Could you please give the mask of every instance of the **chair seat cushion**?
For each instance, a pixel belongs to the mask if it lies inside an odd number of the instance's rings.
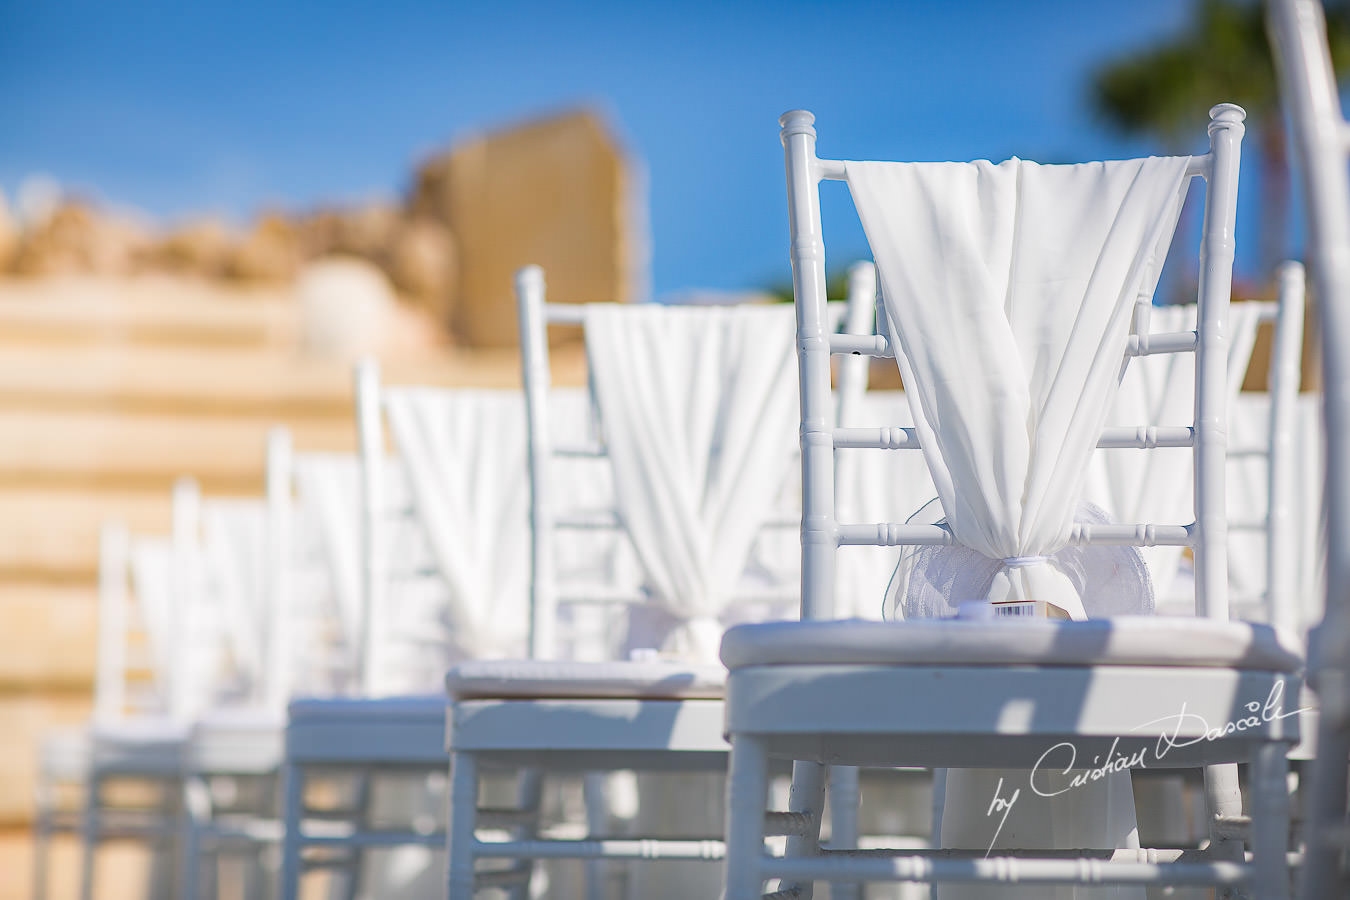
[[[372,723],[393,722],[444,721],[446,700],[443,695],[429,694],[364,698],[356,697],[319,697],[293,699],[288,706],[288,720],[290,724],[323,724],[353,720]]]
[[[574,662],[570,661],[490,660],[463,663],[450,670],[446,678],[447,689],[452,699],[715,699],[723,697],[725,672],[721,667],[692,665],[657,661]]]
[[[191,728],[190,723],[179,720],[156,716],[132,717],[108,721],[96,721],[91,725],[89,733],[94,742],[104,745],[120,744],[135,745],[179,745],[185,743],[189,736]]]
[[[1079,621],[954,620],[777,622],[736,626],[725,632],[720,656],[729,669],[760,665],[838,664],[952,666],[1151,666],[1218,667],[1294,673],[1302,668],[1301,644],[1291,636],[1265,625],[1205,619],[1158,618],[1141,616]]]

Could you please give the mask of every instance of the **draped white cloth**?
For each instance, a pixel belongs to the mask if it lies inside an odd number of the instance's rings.
[[[661,648],[693,660],[716,661],[719,641],[752,546],[790,466],[798,421],[794,317],[790,307],[677,307],[592,304],[585,309],[586,344],[592,382],[613,472],[618,508],[638,555],[652,599],[676,623]]]
[[[898,360],[935,487],[957,541],[993,559],[1007,560],[986,595],[990,601],[1042,599],[1081,619],[1085,610],[1071,583],[1046,558],[1066,544],[1087,466],[1119,378],[1135,298],[1153,291],[1179,213],[1188,162],[1185,158],[1153,158],[1066,166],[1043,166],[1024,161],[920,164],[848,162],[847,179],[878,264],[888,314],[898,333]]]
[[[424,573],[434,564],[422,530],[408,514],[412,502],[404,466],[397,459],[387,459],[380,474],[384,502],[377,512],[379,543],[376,552],[379,584],[370,613],[370,671],[365,673],[366,684],[349,686],[377,695],[435,691],[447,665],[448,626],[444,616],[444,584]],[[366,623],[362,608],[362,513],[360,460],[350,455],[309,453],[296,456],[295,473],[301,503],[320,532],[321,551],[326,561],[341,642],[346,647],[348,667],[355,667],[357,661],[351,654],[359,645]]]
[[[408,472],[416,512],[424,528],[439,572],[446,584],[451,637],[462,655],[469,658],[498,658],[524,655],[528,626],[529,545],[528,540],[528,484],[526,464],[526,418],[523,394],[513,390],[442,390],[426,388],[390,388],[385,390],[385,409],[396,446]]]
[[[217,702],[228,688],[228,651],[220,605],[209,596],[199,545],[183,547],[170,538],[143,538],[133,538],[130,551],[132,585],[148,641],[152,668],[158,683],[158,696],[168,707],[156,711],[187,720]]]
[[[260,699],[266,668],[266,650],[270,623],[265,591],[267,524],[266,509],[261,500],[207,500],[202,505],[203,558],[208,602],[219,606],[239,691],[252,693],[253,699]]]
[[[952,584],[953,599],[1049,602],[1075,618],[1087,617],[1078,589],[1050,558],[1065,547],[1092,454],[1118,383],[1135,300],[1152,294],[1180,211],[1188,162],[1185,158],[1153,158],[1066,166],[1043,166],[1015,159],[1000,163],[847,163],[848,183],[879,269],[887,312],[899,345],[896,355],[918,433],[946,521],[959,543],[1002,565],[979,595],[965,593],[971,586]],[[1049,803],[1024,805],[1031,834],[1058,844],[1072,823],[1071,843],[1123,848],[1138,840],[1126,772]],[[1025,774],[951,770],[942,839],[947,846],[988,846],[989,777],[1025,778]],[[998,897],[1095,896],[1142,897],[1143,891],[1038,888],[997,892]],[[992,896],[987,886],[944,886],[942,897]]]
[[[342,634],[347,641],[353,641],[362,627],[361,617],[360,522],[361,511],[359,461],[353,456],[330,454],[302,454],[295,457],[295,476],[300,505],[310,513],[306,518],[320,532],[320,549],[326,561]]]
[[[1106,510],[1117,523],[1187,524],[1194,519],[1193,488],[1193,451],[1187,448],[1162,448],[1150,450],[1122,449],[1097,449],[1092,456],[1083,497]],[[1162,354],[1130,359],[1108,416],[1106,424],[1125,426],[1190,426],[1194,421],[1195,360],[1193,354]],[[1259,325],[1259,306],[1239,303],[1230,307],[1228,338],[1228,389],[1230,420],[1237,410],[1234,406],[1248,367]],[[1184,548],[1176,547],[1139,548],[1149,567],[1160,606],[1169,604]],[[1197,324],[1197,306],[1190,304],[1155,308],[1149,311],[1149,333],[1194,331]],[[1193,590],[1177,584],[1187,614],[1194,614]]]
[[[167,538],[138,537],[132,540],[129,554],[132,585],[147,637],[150,660],[156,680],[166,686],[172,673],[171,606],[173,595],[173,546]]]

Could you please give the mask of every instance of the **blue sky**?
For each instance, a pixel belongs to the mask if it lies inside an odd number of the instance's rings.
[[[904,159],[1028,158],[1063,162],[1141,154],[1159,147],[1113,133],[1092,115],[1085,76],[1098,61],[1129,52],[1181,27],[1190,5],[1176,0],[1058,0],[842,3],[763,2],[379,3],[190,2],[124,3],[0,0],[0,107],[7,123],[0,141],[0,184],[10,195],[24,176],[40,171],[115,205],[142,209],[165,221],[216,211],[241,222],[263,207],[299,208],[399,195],[417,161],[460,136],[579,104],[599,107],[648,174],[653,287],[658,296],[692,288],[741,289],[787,280],[786,221],[777,115],[796,106],[816,112],[822,155]],[[865,249],[843,190],[826,200],[826,233],[832,262],[841,265]],[[1194,150],[1204,150],[1205,121],[1200,111]]]

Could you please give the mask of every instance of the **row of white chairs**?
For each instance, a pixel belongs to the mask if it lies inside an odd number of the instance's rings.
[[[188,484],[179,488],[176,519],[180,538],[189,549],[179,554],[213,575],[215,597],[225,601],[215,611],[222,643],[207,650],[231,650],[239,671],[259,674],[259,696],[283,700],[294,692],[340,691],[358,684],[366,696],[413,685],[425,685],[452,657],[436,656],[403,681],[374,678],[381,652],[400,643],[375,639],[382,623],[387,632],[394,617],[404,629],[413,624],[435,633],[435,610],[448,599],[441,583],[455,576],[465,579],[464,564],[437,558],[431,546],[454,536],[454,517],[475,519],[473,508],[454,509],[454,488],[434,485],[435,478],[459,478],[460,503],[470,488],[491,476],[479,465],[439,466],[433,455],[438,442],[427,434],[437,429],[449,429],[439,443],[452,436],[456,412],[464,422],[482,423],[503,412],[491,428],[474,429],[481,450],[494,454],[494,463],[501,463],[506,449],[497,434],[525,436],[525,406],[519,396],[485,393],[456,399],[439,391],[380,389],[372,366],[363,366],[357,377],[364,464],[353,459],[319,456],[294,458],[282,433],[274,436],[269,449],[269,496],[266,504],[212,504],[198,517],[196,496]],[[632,766],[642,761],[640,749],[624,744],[611,746],[612,736],[598,740],[591,727],[595,716],[609,716],[617,698],[603,694],[643,684],[638,696],[651,696],[651,683],[659,685],[655,695],[666,700],[653,706],[666,712],[643,726],[651,733],[630,735],[658,765],[689,766],[699,760],[711,771],[725,770],[725,747],[721,742],[720,670],[680,672],[647,663],[612,664],[599,670],[542,661],[534,665],[483,663],[459,668],[453,677],[452,695],[475,702],[456,705],[474,713],[457,732],[471,741],[480,716],[498,716],[492,727],[519,728],[507,747],[472,748],[475,757],[519,762],[526,755],[532,763],[552,762],[539,754],[563,760],[583,756],[582,767],[595,766],[598,751],[606,749],[612,754],[611,766]],[[335,831],[330,823],[320,823],[312,835],[306,826],[313,823],[302,804],[304,777],[310,768],[329,773],[337,766],[356,773],[360,786],[351,815],[355,823],[369,815],[370,780],[378,771],[412,767],[429,775],[445,769],[444,699],[431,693],[423,697],[388,700],[301,700],[291,704],[285,744],[287,803],[282,829],[286,864],[283,868],[288,895],[300,873],[300,852],[305,846],[380,847],[394,843],[437,844],[444,839],[437,827],[371,830],[349,822],[348,829]],[[579,516],[559,514],[549,508],[555,486],[585,484],[584,469],[605,472],[603,449],[597,441],[594,414],[585,395],[549,390],[547,379],[527,374],[532,410],[530,451],[537,460],[549,461],[549,423],[540,421],[545,411],[564,414],[572,445],[562,448],[563,458],[550,461],[573,467],[561,476],[535,470],[534,533],[549,535],[558,527],[582,528],[592,533],[586,540],[563,546],[560,553],[575,570],[587,543],[599,544],[600,565],[591,564],[589,575],[603,583],[576,598],[586,604],[568,611],[578,614],[592,604],[642,604],[649,589],[633,576],[635,561],[616,566],[614,560],[626,547],[617,537],[623,520],[594,507]],[[209,777],[275,774],[279,758],[279,707],[273,703],[268,713],[255,717],[214,714],[197,706],[198,720],[186,745],[194,748],[175,767],[157,763],[155,772],[196,784],[197,808],[186,813],[192,823],[189,857],[202,853],[202,842],[219,846],[231,840],[276,840],[276,832],[258,828],[256,818],[240,831],[221,826],[210,811]],[[460,623],[478,623],[473,639],[461,643],[520,656],[524,646],[522,620],[530,619],[536,659],[543,661],[557,654],[547,649],[542,635],[567,617],[560,612],[557,584],[569,581],[549,574],[550,556],[559,550],[550,540],[534,542],[536,558],[532,598],[533,616],[527,616],[524,607],[502,610],[495,627],[510,632],[505,638],[484,633],[485,615],[513,593],[492,590],[499,585],[488,579],[489,590],[458,590],[458,603],[490,604],[477,610],[460,610],[455,617]],[[564,850],[608,858],[630,855],[639,845],[642,856],[693,854],[714,859],[721,852],[720,843],[711,838],[692,844],[685,842],[662,847],[625,841],[564,845]],[[164,619],[171,606],[164,589],[157,590],[147,562],[137,568],[138,599],[151,617],[161,621],[148,629],[161,651],[181,651],[194,645],[181,639],[165,641],[163,636],[186,626],[169,626]],[[531,342],[530,333],[551,310],[543,303],[540,273],[530,269],[521,276],[522,321],[526,336],[526,363],[546,372],[543,341]],[[473,548],[480,564],[507,577],[523,577],[525,548],[519,540],[482,543]],[[673,690],[681,715],[701,708],[710,712],[699,744],[678,749],[670,747],[674,706],[663,693]],[[109,689],[100,691],[101,705],[107,712],[114,704],[125,705],[114,661],[120,660],[118,645],[110,630],[103,661]],[[539,734],[537,723],[540,699],[561,705],[567,714],[579,717],[577,725]],[[487,815],[516,821],[538,809],[538,765],[531,765],[524,780],[526,795],[522,808],[514,812],[487,810]],[[542,845],[528,830],[522,846],[469,845],[474,855],[558,852]],[[398,462],[385,460],[379,417],[369,412],[384,408],[404,457]],[[104,624],[112,630],[122,616],[124,584],[113,582],[106,596]],[[1246,303],[1238,307],[1249,321],[1245,351],[1250,352],[1256,322],[1271,318],[1273,306]],[[895,398],[857,393],[852,408],[865,411],[902,409]],[[857,474],[858,497],[874,498],[884,477],[876,470]],[[297,483],[312,521],[301,527],[290,510],[292,483]],[[206,552],[190,549],[194,518],[217,523],[206,531]],[[1185,375],[1153,385],[1166,398],[1186,391]],[[348,869],[354,887],[361,854],[349,852],[335,862]],[[296,611],[306,605],[323,607],[327,614],[311,615],[311,624],[300,628]],[[763,310],[750,318],[760,340],[763,327],[779,311]],[[336,681],[315,677],[315,665],[300,666],[299,659],[323,658],[317,669],[325,674],[347,672]],[[574,689],[583,682],[585,697],[549,697],[562,684]],[[1293,311],[1301,297],[1294,283],[1285,290],[1283,309]],[[574,734],[586,745],[581,748],[554,747],[560,734]],[[780,571],[778,597],[758,596],[759,604],[777,602],[780,610],[787,597]],[[931,480],[926,488],[907,485],[915,506],[931,495]],[[453,642],[453,634],[427,636],[426,644],[443,649]],[[554,307],[554,316],[584,318],[585,310]],[[166,695],[192,709],[192,689]],[[615,568],[629,570],[626,596],[617,586]],[[610,484],[597,484],[589,490],[591,502],[613,490]],[[197,885],[200,873],[188,861],[183,868],[187,883]],[[668,328],[666,311],[655,311],[656,327],[664,338]],[[455,767],[461,779],[471,778],[477,759]],[[770,567],[752,564],[752,574],[763,581]],[[874,574],[871,587],[860,591],[879,600],[878,582]],[[611,645],[589,655],[593,659],[615,655]],[[515,680],[511,697],[490,696]],[[772,547],[772,530],[782,528],[781,516],[764,536]],[[523,880],[529,869],[517,867],[506,871]],[[185,652],[182,659],[210,660],[211,656]],[[251,748],[248,765],[240,765],[242,749]],[[309,681],[297,677],[297,668],[310,668]],[[457,553],[452,544],[441,549],[442,558]],[[421,602],[423,615],[417,616],[408,604]],[[125,539],[110,531],[109,547]],[[170,742],[170,751],[183,756],[184,747]],[[1104,464],[1110,452],[1105,446],[1096,458]],[[191,590],[198,597],[211,592],[199,585]],[[165,570],[172,564],[173,554],[162,554]],[[1141,306],[1135,316],[1144,321],[1150,312]],[[394,606],[380,595],[399,593]],[[706,311],[691,312],[690,321],[708,316]],[[594,541],[596,532],[609,532],[609,538]],[[179,610],[191,619],[194,604]],[[518,498],[517,513],[524,512],[524,495]],[[875,281],[869,271],[861,269],[869,285]],[[472,833],[472,826],[460,825],[459,833]],[[492,558],[495,552],[511,557],[503,561]],[[257,615],[270,605],[271,618]],[[97,811],[100,805],[91,797],[89,809]],[[509,881],[505,873],[487,881]],[[923,466],[906,473],[921,477]],[[509,473],[515,464],[507,461],[502,471]],[[298,549],[290,545],[308,533]],[[363,592],[372,599],[363,610]],[[472,871],[473,867],[457,866],[456,871]],[[770,482],[764,497],[774,496]],[[240,587],[241,582],[253,585],[252,591]],[[108,569],[117,571],[117,563],[109,561]],[[144,746],[132,741],[138,755]],[[563,596],[562,607],[574,605]],[[260,590],[267,583],[275,593]],[[491,688],[482,695],[484,681]],[[318,644],[329,644],[323,654]],[[498,409],[485,414],[484,406]],[[454,456],[442,446],[442,455]],[[523,590],[514,593],[523,602]]]
[[[1289,757],[1300,739],[1299,716],[1246,714],[1270,697],[1299,698],[1306,607],[1320,508],[1299,485],[1298,443],[1316,439],[1316,417],[1299,430],[1300,269],[1283,269],[1279,305],[1229,304],[1242,110],[1224,103],[1211,111],[1209,154],[1078,166],[856,163],[818,158],[810,113],[783,116],[797,316],[786,310],[548,305],[539,269],[518,274],[524,393],[386,389],[368,364],[355,379],[360,453],[349,459],[295,455],[281,433],[269,445],[268,496],[252,505],[202,502],[187,482],[176,491],[174,535],[165,546],[108,530],[97,720],[78,740],[87,897],[99,840],[128,833],[167,845],[161,869],[185,897],[214,882],[222,855],[239,854],[252,881],[266,878],[260,848],[280,846],[280,895],[294,898],[306,870],[339,870],[348,897],[377,875],[364,869],[368,849],[446,846],[450,900],[495,887],[522,898],[557,874],[540,860],[586,859],[588,896],[604,896],[613,862],[634,859],[633,894],[661,895],[642,875],[651,860],[724,861],[726,898],[810,896],[818,880],[842,898],[868,880],[943,883],[942,896],[1043,896],[1047,885],[1210,885],[1276,899],[1289,894]],[[694,834],[612,833],[614,770],[727,773],[726,822]],[[857,767],[944,769],[945,799],[929,846],[858,851]],[[1126,769],[1204,767],[1208,840],[1203,848],[1141,847]],[[880,271],[858,270],[847,314],[827,307],[818,192],[822,179],[849,183]],[[1151,308],[1187,182],[1208,182],[1198,304],[1191,313]],[[1258,323],[1277,324],[1269,401],[1241,454],[1230,460],[1226,438]],[[548,324],[583,326],[591,389],[570,395],[550,387]],[[167,783],[165,801],[123,828],[102,787],[118,777]],[[1038,804],[1026,772],[1056,746],[1075,750],[1060,800]],[[1250,559],[1229,501],[1238,486],[1258,499],[1264,573],[1251,578]],[[1174,578],[1188,550],[1194,575],[1190,615],[1153,617],[1157,581]],[[547,786],[556,774],[582,776],[586,802],[562,827],[546,820]],[[896,360],[905,384],[904,405],[865,393],[865,356]],[[449,768],[448,821],[412,814],[426,785]],[[1265,586],[1252,610],[1278,627],[1230,619],[1230,583]],[[130,660],[128,566],[149,656]],[[657,824],[666,798],[639,780],[639,826]],[[393,773],[421,783],[382,810],[378,780]],[[791,770],[787,809],[768,812],[772,773]],[[1179,463],[1119,464],[1116,453],[1180,456]],[[1253,450],[1266,457],[1260,488],[1240,466]],[[310,783],[348,776],[320,808]],[[1072,780],[1091,757],[1109,760],[1098,779]],[[835,834],[821,840],[828,782]],[[794,434],[800,435],[800,493],[793,491]],[[880,520],[865,521],[889,476]],[[845,618],[879,609],[900,622]],[[689,896],[695,876],[683,877],[670,896]],[[1245,813],[1237,763],[1249,764]],[[399,453],[386,455],[386,423]]]

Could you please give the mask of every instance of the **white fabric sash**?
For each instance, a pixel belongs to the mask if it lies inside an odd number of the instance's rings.
[[[173,548],[170,539],[142,537],[132,539],[130,551],[130,566],[133,590],[146,632],[153,670],[157,680],[166,685],[172,669],[172,650],[170,633],[173,570]]]
[[[790,307],[677,307],[594,304],[586,307],[585,332],[591,377],[613,470],[618,510],[631,537],[655,602],[680,623],[662,649],[697,659],[716,660],[723,615],[728,611],[757,532],[770,511],[791,460],[798,423],[794,317]]]
[[[1083,497],[1105,509],[1116,522],[1186,524],[1194,519],[1193,490],[1193,451],[1187,448],[1165,448],[1149,450],[1119,449],[1096,450],[1092,456]],[[1189,426],[1194,422],[1195,357],[1191,354],[1162,354],[1130,359],[1108,416],[1107,425],[1136,426],[1144,425]],[[1259,326],[1259,306],[1239,303],[1230,306],[1228,342],[1228,391],[1230,419],[1238,412],[1235,403],[1248,367]],[[1184,548],[1177,547],[1152,547],[1139,549],[1148,564],[1160,602],[1170,596]],[[1197,325],[1197,307],[1193,304],[1153,308],[1149,313],[1150,333],[1194,331]],[[1194,612],[1193,595],[1189,614]]]
[[[361,618],[360,521],[360,482],[359,463],[354,456],[330,454],[302,454],[295,457],[295,475],[300,503],[310,514],[305,518],[317,525],[343,634],[348,642],[354,641],[363,627]]]
[[[468,655],[482,657],[521,656],[525,650],[529,565],[525,406],[521,392],[496,390],[442,390],[427,388],[390,388],[385,390],[385,408],[395,443],[407,469],[417,514],[424,527],[437,567],[447,585],[450,625],[456,644]]]
[[[261,690],[265,672],[265,655],[269,626],[264,592],[266,541],[266,509],[261,501],[210,500],[203,503],[202,518],[204,562],[208,587],[207,600],[219,606],[235,667],[247,688]]]
[[[898,332],[897,358],[935,487],[956,540],[988,557],[1014,562],[1001,568],[986,596],[989,601],[1041,599],[1080,619],[1086,615],[1073,585],[1047,558],[1066,544],[1089,460],[1118,382],[1135,299],[1152,293],[1179,213],[1188,159],[1150,158],[1066,166],[1043,166],[1023,161],[924,164],[848,162],[847,179],[879,268],[888,313]]]

